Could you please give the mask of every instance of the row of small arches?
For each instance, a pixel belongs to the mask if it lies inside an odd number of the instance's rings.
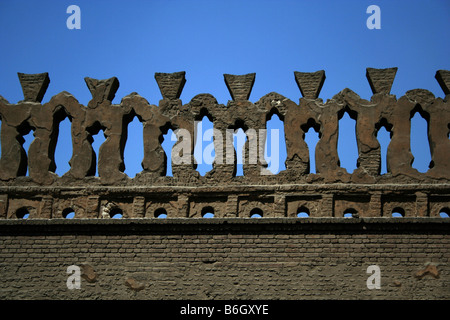
[[[402,207],[397,207],[393,209],[391,213],[391,217],[396,218],[406,217],[405,216],[405,211]],[[358,217],[358,213],[356,209],[352,208],[349,208],[344,211],[342,216],[345,218],[354,218]],[[307,218],[310,216],[310,212],[306,207],[302,206],[297,211],[297,217],[302,218]],[[450,208],[446,207],[443,207],[439,212],[439,216],[442,218],[449,218],[450,216]]]
[[[201,211],[201,214],[202,218],[214,218],[215,216],[214,212],[214,208],[210,206],[206,206],[208,207],[204,207]],[[263,211],[259,208],[255,208],[250,211],[249,217],[250,215],[250,218],[262,218],[263,216]],[[155,211],[154,217],[157,218],[165,218],[167,217],[167,213],[165,209],[164,208],[160,208],[156,210]]]
[[[411,150],[415,159],[412,165],[421,172],[426,172],[432,163],[428,140],[428,118],[425,112],[414,109],[411,115],[411,130],[415,128],[411,138]],[[270,158],[265,159],[269,162],[269,169],[275,174],[286,169],[284,163],[286,156],[286,148],[284,136],[284,118],[274,112],[267,120],[267,128],[266,153],[270,154]],[[356,116],[347,111],[340,116],[339,135],[347,138],[338,140],[338,151],[341,167],[346,168],[350,174],[357,168],[358,154],[356,136]],[[143,157],[143,138],[142,127],[137,116],[128,124],[130,140],[125,147],[126,172],[131,177],[141,171],[140,162]],[[56,143],[55,158],[57,165],[55,169],[60,176],[69,170],[69,162],[71,155],[71,118],[67,116],[60,122],[58,127],[60,143]],[[309,173],[316,173],[315,162],[315,148],[320,138],[319,126],[313,121],[306,124],[302,128],[305,132],[304,139],[308,146],[310,155],[310,162]],[[387,173],[386,155],[388,146],[392,136],[392,125],[382,120],[377,126],[376,136],[379,140],[381,148],[381,174]],[[172,176],[171,150],[176,141],[171,141],[173,130],[169,129],[162,136],[162,146],[169,161],[166,164],[166,175]],[[241,159],[243,145],[247,138],[242,128],[237,128],[234,137],[234,145],[237,159]],[[280,155],[278,161],[272,161],[272,149],[270,136],[272,128],[281,130],[278,139]],[[90,138],[97,157],[100,146],[105,140],[104,135],[100,134],[101,128],[97,128]],[[34,138],[31,126],[20,138],[26,154],[30,143]],[[213,122],[205,115],[198,124],[201,131],[197,139],[201,139],[204,130],[213,128]],[[201,158],[197,169],[202,176],[212,169],[212,164],[204,163]],[[237,163],[236,176],[244,175],[241,163]],[[196,160],[203,155],[203,150],[195,149]],[[212,142],[203,141],[204,146]],[[95,171],[92,175],[99,175]],[[139,159],[134,161],[129,159]]]
[[[30,213],[29,208],[23,207],[16,210],[16,217],[19,219],[26,219],[30,217]],[[113,219],[119,219],[123,217],[123,212],[120,208],[116,207],[111,209],[108,216]],[[202,208],[201,215],[204,218],[214,218],[214,209],[210,206]],[[310,213],[309,209],[302,205],[297,211],[297,218],[306,218],[310,217]],[[405,215],[405,210],[400,207],[396,207],[391,211],[391,216],[395,218],[404,217]],[[62,218],[69,219],[75,218],[75,212],[73,208],[67,208],[62,211]],[[353,218],[358,216],[357,210],[350,208],[343,211],[343,218]],[[167,218],[168,214],[165,208],[159,208],[154,211],[154,218]],[[263,218],[263,211],[259,208],[255,208],[250,211],[249,218]],[[445,207],[440,210],[439,215],[442,218],[449,218],[450,214],[450,208]]]
[[[21,207],[23,208],[19,208],[16,212],[16,217],[19,219],[27,219],[29,218],[31,214],[30,210],[26,207]],[[62,218],[67,219],[74,219],[76,215],[74,209],[69,207],[69,208],[64,209],[61,214]],[[121,209],[119,208],[114,208],[110,210],[109,214],[110,218],[117,219],[119,219],[123,217],[123,213]]]
[[[26,219],[30,217],[30,213],[29,208],[23,207],[16,210],[16,217],[19,219]],[[119,219],[123,217],[123,212],[120,208],[116,207],[109,210],[109,217],[115,219]],[[214,209],[209,206],[202,208],[201,214],[203,218],[214,218]],[[73,208],[67,208],[62,211],[62,218],[71,219],[75,218],[75,212]],[[156,218],[167,218],[167,213],[166,209],[162,208],[155,209],[154,216]],[[263,215],[263,211],[258,208],[254,208],[250,213],[250,218],[261,218]]]

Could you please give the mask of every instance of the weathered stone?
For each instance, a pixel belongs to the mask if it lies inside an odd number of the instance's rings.
[[[3,104],[9,104],[9,103],[4,97],[0,95],[0,103]]]
[[[243,219],[234,217],[219,219],[186,218],[174,219],[131,219],[124,221],[90,219],[64,220],[39,219],[27,221],[0,218],[0,264],[4,281],[0,281],[0,299],[7,300],[155,300],[155,307],[163,300],[202,300],[267,299],[290,300],[316,299],[353,300],[442,300],[444,304],[450,297],[448,286],[450,276],[448,236],[450,220],[430,218],[389,219],[385,217],[351,219],[332,217]],[[66,268],[73,264],[81,266],[81,260],[96,268],[97,280],[92,283],[81,277],[81,289],[68,290],[66,283],[71,275],[66,273]],[[427,274],[420,280],[414,276],[417,270],[427,267],[419,264],[425,259],[433,262],[439,270],[439,279]],[[367,283],[372,275],[366,271],[374,263],[381,269],[381,289],[368,290]],[[275,308],[269,303],[269,312],[279,315]],[[167,304],[163,303],[162,310],[168,313]],[[173,315],[180,312],[178,307]]]
[[[438,70],[436,73],[435,77],[437,80],[445,95],[446,93],[446,95],[450,94],[450,71],[446,70]]]
[[[429,275],[434,278],[437,279],[439,278],[439,272],[435,264],[428,264],[425,268],[420,270],[415,274],[416,278],[421,279],[428,275]]]
[[[412,90],[408,90],[405,94],[405,96],[409,99],[414,102],[416,102],[424,106],[425,105],[431,104],[435,99],[435,98],[434,94],[427,90],[423,89],[414,89]]]
[[[4,195],[0,195],[0,219],[2,219],[6,218],[7,211],[8,197],[5,193]]]
[[[81,277],[87,281],[87,282],[92,283],[96,282],[98,277],[97,273],[96,273],[94,268],[91,265],[87,264],[82,264],[81,267]]]
[[[124,284],[132,290],[137,292],[142,290],[145,288],[145,284],[141,283],[137,281],[133,278],[127,278]]]
[[[96,108],[97,106],[105,101],[111,102],[114,98],[117,91],[119,87],[119,83],[118,78],[114,77],[107,79],[101,80],[85,77],[85,81],[92,95],[92,99],[87,106],[91,108]]]
[[[375,94],[378,93],[389,94],[398,68],[388,68],[384,69],[366,68],[366,76],[368,80],[373,93]]]
[[[325,71],[323,70],[313,72],[301,72],[295,71],[294,73],[297,84],[304,98],[311,99],[317,99],[319,96],[322,87],[325,80]]]
[[[231,96],[234,101],[248,100],[250,96],[252,88],[254,84],[256,73],[250,73],[243,75],[238,75],[224,74],[224,79]]]
[[[389,94],[395,71],[368,70],[368,79],[375,94],[369,100],[362,99],[350,89],[344,89],[324,103],[318,96],[325,77],[324,72],[296,73],[296,80],[304,97],[298,104],[275,92],[267,93],[255,103],[248,101],[255,75],[224,75],[233,100],[221,105],[211,94],[200,94],[184,105],[179,98],[185,81],[185,73],[155,75],[163,95],[159,105],[152,105],[136,92],[124,97],[119,104],[111,104],[119,84],[116,78],[104,80],[85,78],[93,97],[86,108],[67,92],[61,92],[42,105],[38,103],[45,81],[32,86],[23,103],[11,104],[0,97],[1,139],[0,186],[0,263],[4,280],[0,284],[0,299],[56,298],[61,299],[88,298],[200,299],[305,298],[393,298],[448,299],[448,220],[439,216],[450,209],[450,141],[448,137],[450,118],[450,102],[422,89],[409,90],[399,99]],[[267,121],[275,114],[284,122],[287,159],[286,170],[268,175],[264,149],[251,147],[265,145]],[[193,159],[196,125],[205,115],[213,123],[215,156],[212,170],[202,176],[196,171]],[[427,172],[419,172],[411,166],[411,116],[417,111],[428,121],[428,136],[432,161]],[[358,151],[357,169],[350,173],[341,166],[336,144],[347,137],[339,136],[339,120],[346,111],[355,122]],[[143,147],[142,171],[131,179],[125,174],[124,149],[127,142],[127,127],[136,116],[143,127]],[[59,123],[70,118],[73,153],[69,171],[61,177],[55,174],[55,149],[58,142]],[[173,176],[167,176],[167,157],[162,147],[163,136],[170,129],[175,131],[189,146],[178,152],[188,161],[172,164]],[[64,269],[69,257],[90,263],[82,265],[83,280],[96,285],[82,285],[82,290],[68,290],[64,285]],[[368,290],[363,278],[368,276],[361,266],[362,261],[379,264],[387,281],[383,290]],[[242,177],[237,175],[237,159],[231,138],[239,128],[247,134]],[[386,160],[388,173],[380,175],[381,152],[376,133],[384,126],[391,134]],[[434,262],[415,273],[418,280],[428,276],[436,279],[419,281],[409,276],[414,263],[425,258]],[[309,150],[304,136],[311,127],[320,137],[315,150]],[[95,134],[104,134],[106,139],[96,155],[91,145]],[[439,70],[436,77],[444,91],[448,90],[447,71]],[[31,132],[35,136],[28,150],[23,149],[23,136]],[[316,173],[311,173],[311,152],[315,155]],[[54,277],[42,277],[42,270],[54,270]],[[60,219],[73,209],[76,219]],[[152,290],[145,290],[142,274],[148,279]],[[383,266],[379,256],[389,257],[389,265]],[[259,213],[264,219],[249,219],[253,213]],[[214,213],[214,219],[202,218],[206,212]],[[404,218],[392,218],[392,212],[400,212]],[[306,212],[309,218],[297,218],[299,212]],[[110,219],[115,213],[122,213],[122,219]],[[343,288],[349,278],[358,280]],[[343,219],[344,213],[352,213],[352,218]]]
[[[52,218],[53,197],[49,196],[45,196],[41,201],[40,216],[40,218],[44,219],[48,219]]]
[[[61,92],[43,105],[32,103],[11,104],[0,99],[1,135],[0,183],[7,200],[4,204],[5,217],[15,217],[22,201],[39,216],[47,218],[60,217],[62,202],[49,201],[64,188],[83,190],[86,186],[105,189],[91,193],[70,192],[64,200],[65,206],[76,207],[82,218],[101,218],[104,200],[113,203],[131,218],[153,217],[156,210],[165,209],[169,217],[198,217],[206,204],[206,190],[214,194],[211,200],[215,214],[222,217],[235,217],[252,209],[247,206],[264,207],[268,216],[295,216],[294,203],[307,207],[313,216],[341,216],[346,208],[357,207],[360,218],[388,215],[397,207],[403,208],[406,216],[440,216],[438,210],[450,206],[447,200],[448,189],[450,143],[448,139],[449,101],[434,96],[431,92],[421,89],[408,90],[400,99],[387,93],[396,70],[368,68],[368,77],[376,92],[368,102],[349,89],[344,89],[325,102],[317,98],[325,77],[324,71],[309,73],[295,73],[297,83],[304,95],[298,104],[275,92],[267,93],[254,104],[248,100],[256,74],[223,76],[233,98],[225,107],[209,94],[198,94],[184,106],[178,98],[185,81],[185,72],[155,75],[164,97],[156,107],[135,92],[124,97],[118,105],[110,103],[118,87],[118,81],[115,77],[105,80],[85,79],[93,97],[86,108],[67,92]],[[287,156],[285,170],[273,175],[268,171],[262,148],[251,148],[256,145],[266,145],[266,123],[276,113],[284,123]],[[212,170],[202,176],[194,169],[195,123],[205,117],[211,120],[218,135],[214,137],[215,157]],[[417,110],[428,120],[428,133],[432,160],[427,173],[420,173],[411,166],[413,159],[410,146],[411,116]],[[346,111],[355,120],[358,151],[357,169],[351,174],[341,167],[337,147],[339,139],[339,120]],[[143,147],[142,172],[130,179],[125,173],[124,149],[127,142],[127,125],[137,116],[143,127]],[[54,154],[58,138],[58,125],[66,117],[70,118],[73,151],[69,171],[61,177],[56,176]],[[191,135],[185,139],[189,146],[180,155],[187,153],[186,162],[172,165],[173,177],[166,176],[167,157],[162,147],[162,137],[170,130],[182,129]],[[237,161],[232,136],[240,128],[247,134],[242,177],[237,175]],[[376,133],[384,125],[392,135],[386,158],[388,173],[380,176],[381,152]],[[311,127],[321,136],[314,150],[309,150],[304,137]],[[106,139],[96,155],[92,147],[92,136],[103,133]],[[22,148],[22,137],[32,131],[35,137],[27,151]],[[365,201],[350,200],[361,186],[371,186],[363,192]],[[316,194],[314,200],[291,200],[303,192]],[[17,193],[17,186],[28,188],[50,187],[37,192]],[[241,197],[263,192],[265,196],[258,200],[243,201]],[[317,173],[310,173],[310,155],[314,151]],[[445,198],[440,209],[432,202],[436,193]],[[118,186],[124,195],[110,196]],[[338,184],[348,185],[348,189],[339,189]],[[441,77],[446,74],[444,70],[439,70]],[[419,185],[431,186],[428,190]]]
[[[24,96],[24,101],[31,102],[36,102],[40,103],[44,96],[50,82],[48,73],[30,74],[18,73],[18,75],[22,88]]]
[[[157,82],[162,95],[164,99],[174,100],[179,98],[186,82],[185,76],[185,72],[183,70],[182,72],[168,73],[155,73],[155,78]]]
[[[139,196],[138,197],[134,197],[133,202],[133,216],[136,217],[144,217],[145,215],[145,197]]]

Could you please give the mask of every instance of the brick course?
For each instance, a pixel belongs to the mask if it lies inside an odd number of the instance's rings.
[[[100,220],[96,219],[76,220],[32,220],[28,221],[8,220],[0,221],[0,299],[242,299],[450,299],[449,278],[450,240],[448,222],[442,219],[424,218],[408,218],[403,220],[384,218],[346,219],[341,218],[321,219],[267,219],[168,219],[161,221],[153,219]],[[92,282],[82,278],[81,289],[69,290],[65,284],[69,275],[65,272],[69,265],[90,266],[94,272]],[[365,282],[369,276],[366,272],[369,265],[378,265],[381,270],[381,289],[368,289]],[[428,274],[419,279],[416,275],[428,265],[437,266],[438,277]]]

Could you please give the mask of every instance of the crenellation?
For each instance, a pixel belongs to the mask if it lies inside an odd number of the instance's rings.
[[[112,103],[120,84],[116,77],[101,80],[86,77],[85,82],[93,97],[85,107],[74,96],[64,91],[54,96],[46,103],[40,104],[50,81],[48,74],[18,74],[25,98],[16,105],[0,98],[1,138],[0,183],[0,219],[17,219],[18,215],[29,214],[30,218],[51,219],[64,217],[64,210],[73,210],[77,218],[105,218],[111,210],[121,211],[124,218],[154,218],[161,213],[168,217],[189,218],[202,218],[202,211],[209,206],[215,218],[248,218],[253,209],[261,210],[264,217],[296,217],[300,209],[306,210],[310,217],[342,217],[346,210],[353,209],[358,217],[389,217],[393,210],[401,209],[406,217],[439,217],[440,211],[449,211],[450,187],[450,141],[448,137],[450,118],[449,100],[422,89],[409,90],[399,99],[390,93],[398,68],[377,69],[367,67],[366,76],[373,93],[369,101],[364,99],[347,87],[325,102],[318,97],[325,78],[325,71],[293,73],[302,96],[297,103],[275,92],[268,93],[254,103],[248,100],[256,77],[254,73],[239,75],[224,74],[224,80],[232,99],[221,105],[211,94],[199,94],[185,104],[179,99],[186,81],[186,72],[156,73],[155,79],[163,96],[158,105],[150,104],[145,98],[134,92],[122,98],[119,104]],[[275,113],[284,124],[287,157],[285,170],[273,175],[268,169],[263,147],[267,139],[267,122]],[[410,166],[414,160],[410,146],[411,116],[417,111],[428,121],[428,136],[432,161],[428,172],[422,173]],[[196,125],[205,115],[213,124],[215,157],[212,170],[202,176],[198,173],[193,153],[195,145]],[[352,173],[341,167],[337,147],[339,139],[339,120],[346,111],[355,121],[358,152],[357,169]],[[132,178],[125,174],[124,150],[127,142],[127,127],[136,116],[143,127],[143,147],[142,171]],[[72,156],[69,170],[61,176],[57,176],[54,155],[59,133],[59,124],[67,117],[71,123]],[[248,137],[244,150],[243,176],[236,176],[237,161],[231,135],[240,128]],[[387,153],[387,174],[380,174],[381,154],[377,134],[382,125],[392,134]],[[170,129],[175,130],[178,140],[172,151],[172,176],[167,176],[167,157],[162,147],[162,137]],[[309,150],[304,138],[310,127],[319,133],[319,139],[315,150]],[[448,70],[437,70],[435,78],[448,97]],[[91,145],[94,134],[104,134],[106,139],[96,155]],[[28,150],[23,149],[23,136],[33,131],[34,138]],[[310,173],[310,152],[315,154],[316,173]]]

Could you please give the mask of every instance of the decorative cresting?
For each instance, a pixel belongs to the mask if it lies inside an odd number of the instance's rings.
[[[17,73],[23,90],[24,97],[24,101],[36,102],[40,103],[44,96],[50,82],[49,78],[48,73],[35,74],[31,74]]]
[[[321,89],[325,80],[325,70],[321,70],[313,73],[301,72],[294,72],[297,84],[304,98],[313,99],[317,99],[319,95]]]
[[[450,71],[438,70],[435,77],[446,96],[442,99],[423,89],[409,90],[399,99],[389,94],[398,68],[376,69],[367,67],[366,76],[373,93],[370,101],[362,99],[350,89],[345,89],[324,103],[319,94],[325,80],[325,71],[307,72],[294,72],[294,77],[303,97],[296,103],[277,93],[269,93],[253,104],[249,99],[256,74],[235,75],[225,74],[224,79],[232,99],[226,105],[220,104],[211,94],[200,94],[184,105],[180,99],[186,81],[185,72],[155,73],[155,79],[163,96],[157,107],[135,92],[122,98],[121,104],[111,104],[120,84],[116,77],[100,80],[86,77],[85,82],[93,97],[84,107],[69,92],[62,92],[52,97],[48,103],[40,104],[50,82],[48,74],[18,74],[25,99],[13,105],[0,96],[1,138],[0,181],[0,218],[14,218],[27,211],[32,218],[59,218],[71,208],[79,218],[106,218],[113,212],[121,212],[124,217],[153,217],[164,211],[168,217],[201,217],[204,212],[213,212],[215,217],[249,217],[255,208],[266,217],[295,217],[299,209],[307,211],[311,217],[330,216],[340,217],[347,209],[361,217],[386,216],[399,209],[406,216],[439,216],[439,212],[450,211],[450,104],[449,100]],[[287,154],[286,169],[275,175],[269,174],[262,151],[252,155],[251,145],[265,146],[266,122],[276,113],[284,123]],[[218,135],[214,135],[215,159],[212,170],[202,176],[197,171],[194,156],[196,122],[205,116],[211,120]],[[410,147],[411,117],[417,111],[428,121],[428,137],[432,161],[428,172],[422,173],[412,167],[413,157]],[[345,111],[356,121],[356,133],[359,156],[356,170],[352,173],[341,167],[337,149],[339,122]],[[131,178],[125,174],[124,149],[127,142],[127,127],[136,116],[143,125],[143,147],[142,172]],[[70,118],[73,151],[69,171],[61,177],[55,174],[56,165],[54,155],[59,133],[59,122]],[[179,139],[173,150],[182,143],[185,147],[181,163],[172,163],[173,176],[166,176],[167,158],[161,144],[169,129],[175,130]],[[244,176],[236,176],[236,162],[232,134],[241,127],[247,135],[245,149]],[[387,152],[387,174],[380,175],[381,155],[377,134],[382,125],[391,132],[391,140]],[[320,136],[315,151],[316,173],[310,173],[310,152],[303,137],[312,126]],[[106,138],[97,155],[92,148],[92,136],[102,131]],[[23,136],[33,131],[34,138],[27,152],[23,148]],[[182,130],[191,136],[181,135]]]
[[[373,94],[380,93],[389,94],[398,68],[377,69],[371,68],[366,68],[366,75],[373,93]]]
[[[234,101],[247,100],[249,99],[250,95],[255,79],[256,73],[250,73],[252,74],[240,75],[236,75],[224,74],[224,79],[231,96]]]

